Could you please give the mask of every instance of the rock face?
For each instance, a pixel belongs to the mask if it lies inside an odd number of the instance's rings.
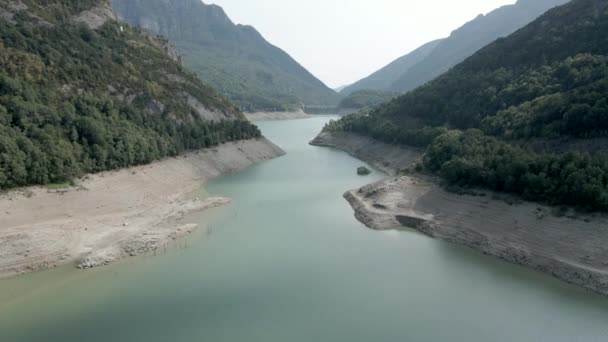
[[[357,174],[361,176],[366,176],[372,173],[372,171],[366,167],[362,166],[357,169]]]
[[[87,25],[92,29],[97,29],[105,24],[109,20],[116,20],[117,18],[112,9],[109,0],[101,0],[98,6],[86,11],[84,11],[77,16],[77,17],[73,19],[77,22],[81,22]]]
[[[73,20],[79,22],[86,24],[90,28],[96,30],[103,26],[108,20],[119,20],[112,8],[110,0],[100,0],[98,5],[77,15]],[[148,39],[168,56],[172,60],[181,64],[181,57],[176,48],[165,38],[161,36],[157,36],[152,34],[148,34]]]
[[[201,118],[205,120],[217,122],[227,120],[232,120],[237,119],[229,114],[216,110],[211,110],[204,105],[194,97],[189,94],[185,94],[187,99],[188,104]]]

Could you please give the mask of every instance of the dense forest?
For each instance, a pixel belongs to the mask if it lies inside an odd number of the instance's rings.
[[[166,156],[174,156],[187,150],[207,147],[234,140],[259,137],[261,132],[253,125],[227,100],[167,56],[161,47],[164,42],[140,31],[111,20],[96,30],[72,19],[80,12],[105,3],[100,0],[79,1],[71,0],[46,1],[44,5],[32,0],[22,1],[25,6],[17,8],[3,0],[0,6],[0,59],[0,189],[36,184],[63,182],[83,174],[147,163]],[[228,120],[206,121],[193,103],[217,113]]]
[[[538,19],[510,36],[492,43],[432,82],[367,112],[358,113],[327,125],[326,130],[343,130],[369,135],[384,142],[427,147],[424,166],[443,177],[447,183],[463,186],[480,186],[521,195],[528,199],[560,204],[574,205],[593,210],[608,210],[608,167],[606,156],[601,153],[590,154],[585,151],[573,151],[569,154],[562,154],[557,151],[533,151],[527,147],[534,141],[575,141],[608,136],[608,47],[605,34],[608,30],[608,2],[600,0],[575,0],[567,4],[549,11]]]
[[[356,91],[347,96],[339,102],[338,108],[343,109],[356,109],[358,110],[368,108],[372,108],[377,106],[383,103],[388,101],[397,96],[396,93],[374,90],[359,90],[361,91]]]
[[[424,158],[424,165],[428,170],[438,173],[448,184],[467,187],[482,187],[497,191],[520,195],[526,200],[539,201],[551,204],[576,206],[586,210],[608,211],[608,155],[593,155],[583,152],[577,152],[562,154],[538,153],[490,137],[477,130],[455,130],[443,134],[434,140],[428,148]]]
[[[284,111],[300,109],[304,106],[337,106],[341,96],[321,82],[284,51],[270,44],[254,27],[234,24],[222,8],[216,5],[208,5],[198,0],[112,0],[112,5],[120,17],[133,25],[138,25],[151,32],[165,36],[178,48],[184,59],[185,64],[244,111]]]

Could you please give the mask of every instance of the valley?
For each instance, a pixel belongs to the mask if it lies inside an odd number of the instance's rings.
[[[492,258],[480,256],[477,252],[405,229],[399,232],[370,230],[356,220],[351,207],[340,195],[346,191],[381,181],[386,175],[369,165],[374,172],[368,177],[356,176],[356,168],[367,164],[340,151],[308,145],[329,118],[313,119],[259,123],[263,134],[279,145],[287,154],[283,157],[255,165],[243,171],[211,180],[195,196],[232,198],[231,204],[187,218],[186,223],[198,223],[201,229],[152,256],[127,259],[107,266],[83,271],[68,267],[30,274],[0,282],[0,338],[4,341],[37,342],[42,341],[102,341],[119,340],[139,342],[210,340],[221,342],[248,339],[259,341],[362,340],[373,339],[386,342],[400,340],[510,341],[514,340],[600,341],[604,335],[608,309],[607,299],[539,273]]]
[[[608,306],[608,7],[607,0],[523,0],[402,2],[334,0],[330,2],[263,0],[0,0],[0,341],[6,342],[377,341],[606,341]]]

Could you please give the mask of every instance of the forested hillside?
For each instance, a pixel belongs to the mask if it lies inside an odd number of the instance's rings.
[[[212,146],[227,141],[261,136],[260,132],[226,99],[170,58],[170,47],[163,41],[114,20],[108,2],[103,0],[28,0],[14,1],[0,0],[0,189],[35,184],[43,184],[67,181],[84,173],[113,169],[147,163],[166,156],[172,156],[187,150]]]
[[[566,3],[570,0],[519,0],[514,4],[501,7],[485,15],[480,16],[456,30],[447,38],[442,41],[423,61],[406,71],[392,84],[390,90],[404,93],[424,84],[445,72],[471,55],[486,45],[501,37],[505,37],[534,20],[549,9]]]
[[[397,93],[388,92],[384,91],[372,90],[362,90],[351,93],[343,99],[342,99],[338,106],[339,109],[353,109],[357,110],[366,109],[370,109],[375,107],[381,104],[389,101],[398,95]]]
[[[346,87],[339,92],[343,95],[347,96],[357,91],[364,90],[389,91],[394,83],[399,79],[399,77],[416,65],[421,62],[431,54],[435,48],[441,44],[442,40],[441,39],[430,42],[403,56],[392,62],[386,66],[367,77],[351,85]]]
[[[485,15],[481,15],[452,32],[449,37],[431,42],[398,59],[366,78],[361,80],[341,91],[342,95],[348,95],[354,91],[366,89],[389,91],[403,93],[414,89],[432,80],[462,61],[486,45],[501,37],[505,37],[532,21],[549,9],[565,3],[570,0],[519,0],[514,4],[501,7]]]
[[[291,110],[301,108],[305,105],[315,105],[336,106],[340,99],[340,95],[322,83],[283,51],[267,42],[253,27],[234,24],[219,6],[205,4],[199,0],[112,0],[113,6],[121,18],[134,25],[138,25],[151,32],[165,36],[177,47],[184,58],[184,63],[245,111],[280,110]]]
[[[492,43],[432,82],[375,109],[369,113],[360,113],[329,125],[327,129],[352,131],[372,136],[383,141],[428,147],[424,163],[428,170],[438,173],[449,183],[464,186],[480,186],[521,195],[528,199],[580,206],[595,210],[608,210],[608,159],[604,153],[591,154],[583,150],[562,154],[555,151],[533,151],[527,148],[530,142],[559,139],[563,144],[608,136],[608,2],[601,0],[573,0],[572,2],[552,10],[510,36]]]

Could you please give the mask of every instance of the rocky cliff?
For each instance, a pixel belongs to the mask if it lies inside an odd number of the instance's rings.
[[[89,9],[83,11],[77,15],[74,19],[76,22],[80,22],[84,23],[92,29],[97,29],[104,25],[108,20],[116,20],[117,18],[113,11],[109,0],[100,0],[97,5]]]

